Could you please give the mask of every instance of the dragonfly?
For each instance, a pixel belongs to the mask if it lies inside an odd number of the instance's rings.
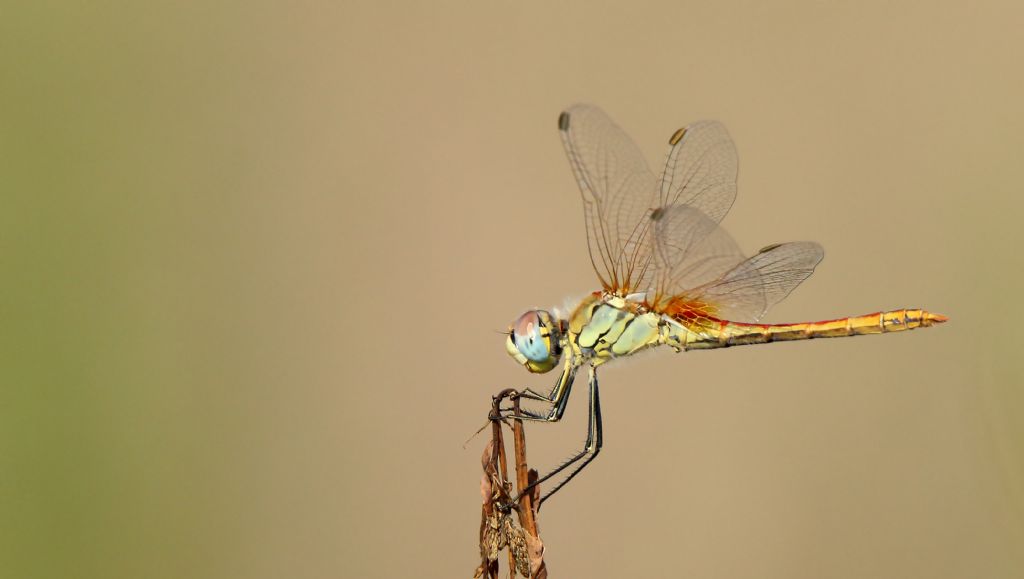
[[[732,207],[737,191],[737,151],[726,129],[717,121],[698,121],[672,133],[660,177],[652,173],[638,147],[618,125],[596,106],[579,103],[560,113],[557,127],[582,198],[589,256],[602,288],[586,296],[567,315],[540,309],[529,310],[513,322],[506,335],[507,354],[532,373],[548,373],[561,363],[561,371],[552,389],[546,394],[527,388],[519,396],[547,404],[548,412],[521,411],[521,419],[548,422],[561,421],[579,368],[588,369],[589,417],[585,447],[554,470],[539,478],[521,493],[573,467],[540,501],[541,505],[590,464],[602,449],[602,423],[597,371],[600,366],[651,348],[666,346],[677,352],[799,340],[890,333],[931,326],[948,320],[944,315],[908,308],[814,322],[766,324],[758,320],[811,274],[825,253],[817,242],[772,243],[748,258],[719,223]]]

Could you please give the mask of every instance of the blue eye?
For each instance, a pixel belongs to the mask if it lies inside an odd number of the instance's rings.
[[[515,343],[520,352],[530,360],[534,362],[542,362],[547,360],[550,355],[549,341],[546,337],[541,335],[541,328],[537,323],[529,321],[521,326],[518,323],[515,332]],[[536,319],[536,315],[531,312],[532,316]]]
[[[551,370],[557,363],[561,356],[560,327],[561,322],[543,310],[531,310],[519,317],[512,326],[506,344],[506,348],[509,354],[531,372],[542,373]]]

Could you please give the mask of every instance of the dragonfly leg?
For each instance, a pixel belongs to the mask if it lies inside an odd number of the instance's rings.
[[[551,402],[551,394],[545,395],[537,392],[530,388],[527,388],[519,392],[519,397],[526,399],[547,402]]]
[[[552,406],[546,415],[526,410],[521,410],[521,419],[532,421],[555,422],[561,420],[565,410],[578,367],[579,366],[568,360],[563,370],[551,391],[548,395],[542,395],[528,388],[520,392],[520,396],[527,399],[542,401]]]
[[[542,504],[583,470],[600,452],[602,445],[602,422],[599,395],[598,381],[595,368],[591,367],[589,377],[589,415],[587,439],[584,448],[564,463],[520,491],[516,499],[524,493],[529,492],[531,488],[549,479],[563,471],[572,465],[582,460],[568,475],[542,497],[538,504],[538,509]]]

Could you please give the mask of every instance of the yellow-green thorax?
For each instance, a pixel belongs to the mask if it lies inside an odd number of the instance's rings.
[[[569,317],[566,341],[574,358],[580,361],[587,360],[593,365],[599,365],[613,358],[628,355],[660,343],[660,315],[645,310],[642,304],[621,297],[604,293],[596,293],[585,298]]]

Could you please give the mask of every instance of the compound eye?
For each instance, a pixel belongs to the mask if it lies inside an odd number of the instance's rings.
[[[551,356],[551,348],[550,333],[545,327],[537,311],[531,311],[520,316],[513,326],[513,340],[518,350],[530,361],[539,363],[549,360]]]

